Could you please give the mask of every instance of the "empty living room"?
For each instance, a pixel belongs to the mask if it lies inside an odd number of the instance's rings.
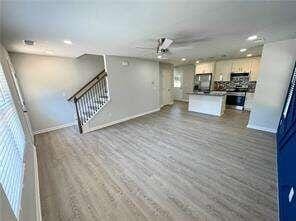
[[[263,1],[135,0],[62,1],[40,0],[0,0],[0,221],[296,221],[296,7],[296,1]]]

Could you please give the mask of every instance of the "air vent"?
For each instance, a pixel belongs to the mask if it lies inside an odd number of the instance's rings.
[[[32,46],[36,43],[32,40],[24,40],[23,43],[24,41],[24,45]]]

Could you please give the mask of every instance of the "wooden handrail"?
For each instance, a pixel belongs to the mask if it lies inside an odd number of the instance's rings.
[[[77,101],[79,99],[91,89],[93,88],[91,87],[90,87],[85,91],[81,94],[81,95],[77,97]],[[97,76],[97,79],[98,81],[104,77],[108,75],[106,74],[106,73],[99,76]]]
[[[104,72],[105,74],[105,69],[102,70],[102,71],[87,83],[79,90],[73,95],[69,98],[68,97],[68,101],[72,100],[74,97],[82,91],[90,84],[97,79],[100,79],[100,74],[101,76]]]

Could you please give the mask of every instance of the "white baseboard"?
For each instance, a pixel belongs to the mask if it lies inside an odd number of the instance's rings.
[[[263,131],[274,133],[278,132],[277,131],[277,129],[275,129],[264,127],[253,125],[248,124],[247,127],[248,128],[254,129],[258,130]]]
[[[175,102],[171,102],[167,104],[163,104],[159,107],[161,108],[167,105],[173,105],[174,103]]]
[[[35,135],[48,132],[60,129],[67,127],[69,127],[74,125],[77,123],[67,123],[69,124],[65,124],[52,127],[39,130],[35,131],[34,132],[33,134]]]
[[[89,128],[88,128],[83,132],[86,133],[97,130],[110,126],[126,121],[142,116],[152,113],[156,112],[160,110],[160,108],[156,108],[158,109],[154,109],[150,111],[144,112],[140,114],[135,115],[128,117],[124,118],[114,121],[101,125],[95,127]]]

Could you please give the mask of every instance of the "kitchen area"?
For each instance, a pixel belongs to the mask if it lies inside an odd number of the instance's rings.
[[[183,81],[183,89],[185,100],[189,102],[188,109],[190,111],[218,116],[223,116],[225,109],[235,109],[239,111],[251,111],[254,100],[254,95],[259,73],[260,57],[251,57],[249,58],[244,58],[206,62],[196,62],[192,82],[187,80],[187,82]],[[182,79],[188,79],[189,73],[184,73],[188,75]],[[190,91],[190,84],[192,88]]]

